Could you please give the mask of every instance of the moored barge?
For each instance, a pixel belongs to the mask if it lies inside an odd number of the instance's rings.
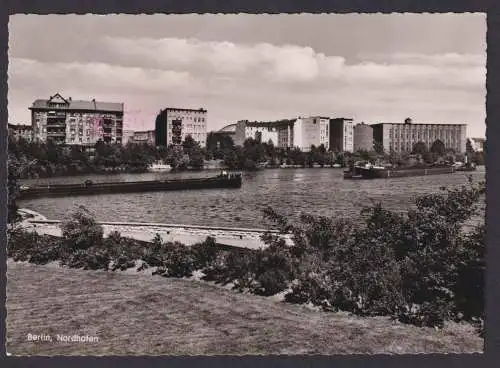
[[[441,167],[413,168],[399,168],[367,167],[354,167],[350,170],[344,172],[344,179],[372,179],[393,178],[417,176],[421,176],[443,174],[455,173],[455,168],[451,166],[443,166]]]
[[[110,194],[140,192],[152,192],[181,190],[204,189],[240,188],[242,184],[242,177],[241,173],[224,173],[215,177],[168,180],[140,181],[130,182],[117,182],[95,183],[89,180],[81,184],[61,184],[41,186],[21,186],[20,191],[20,199],[25,199],[41,197],[68,196],[87,195]]]

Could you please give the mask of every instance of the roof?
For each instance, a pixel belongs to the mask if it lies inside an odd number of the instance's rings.
[[[403,125],[422,126],[426,125],[437,126],[464,126],[468,125],[464,123],[463,124],[459,124],[441,123],[413,123],[409,124],[401,123],[390,123],[384,122],[382,123],[368,124],[372,126],[391,125],[398,125],[405,126]]]
[[[338,120],[349,121],[353,121],[353,118],[349,118],[340,117],[336,118],[330,118],[330,120]]]
[[[235,132],[237,123],[233,123],[226,126],[219,130],[218,132],[223,133],[230,133]]]
[[[16,130],[21,130],[28,129],[28,130],[32,129],[32,125],[18,124],[16,124],[8,123],[8,128]]]
[[[180,111],[197,112],[207,112],[207,110],[203,108],[194,109],[184,108],[182,108],[168,107],[162,110],[167,111]]]
[[[259,127],[278,126],[287,125],[295,122],[298,119],[281,119],[283,120],[269,121],[245,121],[245,125],[252,127]]]
[[[38,99],[34,101],[32,107],[29,109],[56,110],[73,110],[86,111],[119,112],[123,113],[124,109],[124,103],[107,102],[103,102],[94,100],[89,101],[83,100],[75,100],[63,98],[60,94],[56,94],[48,99]],[[56,107],[56,108],[48,106],[48,102],[52,102],[63,103],[67,106],[65,107]]]

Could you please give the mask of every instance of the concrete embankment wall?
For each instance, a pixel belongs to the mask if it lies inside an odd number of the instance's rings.
[[[227,228],[172,224],[146,223],[112,222],[100,222],[104,230],[104,235],[107,236],[114,231],[118,231],[122,236],[145,241],[151,241],[158,233],[165,242],[172,242],[177,241],[186,245],[192,245],[196,243],[204,241],[208,236],[214,237],[217,243],[225,246],[250,249],[258,249],[266,246],[260,238],[267,230],[263,229]],[[40,234],[44,234],[56,236],[61,236],[60,221],[43,219],[33,219],[24,222],[24,227],[35,231]],[[290,236],[284,235],[286,241],[291,244]],[[272,233],[278,233],[273,229]]]

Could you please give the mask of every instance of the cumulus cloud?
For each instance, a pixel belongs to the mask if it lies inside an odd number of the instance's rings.
[[[362,61],[356,64],[348,64],[342,56],[319,53],[310,47],[302,47],[295,45],[274,45],[267,43],[249,44],[236,44],[229,42],[205,42],[194,39],[176,39],[172,38],[154,39],[131,39],[108,37],[102,40],[108,52],[113,53],[116,60],[125,60],[133,65],[140,65],[158,68],[169,68],[181,70],[188,68],[194,73],[213,73],[233,75],[251,74],[253,78],[258,77],[275,80],[279,82],[293,82],[312,83],[316,82],[375,83],[381,86],[411,84],[415,87],[434,88],[448,87],[481,88],[485,80],[485,55],[471,55],[445,54],[441,55],[397,54],[385,56],[386,62],[374,60]]]
[[[94,41],[91,50],[81,60],[57,59],[59,52],[39,58],[14,57],[10,58],[9,77],[10,96],[19,100],[9,102],[9,108],[13,116],[27,115],[26,108],[36,98],[45,97],[56,92],[75,91],[97,97],[104,96],[125,102],[126,106],[143,109],[143,120],[147,120],[152,128],[154,112],[167,105],[181,105],[187,107],[207,107],[209,111],[210,128],[215,129],[237,119],[270,119],[306,115],[348,116],[369,122],[382,121],[399,121],[410,115],[417,121],[432,122],[438,118],[442,121],[484,123],[485,56],[473,54],[436,54],[432,55],[395,53],[380,55],[364,56],[356,63],[340,55],[328,55],[312,48],[290,44],[250,43],[237,43],[225,41],[204,41],[193,38],[131,38],[106,36]],[[27,93],[34,88],[41,96]]]
[[[83,87],[92,86],[96,91],[118,91],[124,89],[128,89],[143,93],[151,93],[160,92],[168,88],[183,89],[187,86],[192,86],[196,82],[187,71],[176,71],[156,69],[146,69],[138,67],[125,67],[101,63],[80,63],[76,62],[68,63],[44,63],[36,60],[11,58],[9,62],[9,85],[15,88],[29,88],[34,82],[57,89],[72,88],[77,84]]]

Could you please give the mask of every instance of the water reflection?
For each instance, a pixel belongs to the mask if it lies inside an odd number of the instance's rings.
[[[484,171],[408,178],[395,178],[386,180],[358,181],[343,180],[341,169],[276,169],[245,173],[242,189],[232,189],[120,194],[66,198],[44,198],[20,202],[20,205],[41,212],[49,218],[62,219],[74,205],[82,204],[97,214],[98,220],[163,222],[221,226],[260,227],[268,225],[262,217],[262,210],[267,206],[273,207],[280,212],[297,218],[302,212],[319,215],[332,216],[357,216],[361,208],[381,201],[385,207],[395,210],[407,210],[412,204],[416,196],[437,191],[442,186],[456,187],[467,183],[467,176],[472,175],[475,181],[484,180]],[[204,177],[216,175],[217,171],[204,172],[123,174],[110,176],[100,175],[26,181],[26,183],[45,183],[49,182],[68,183],[79,183],[89,178],[95,182],[112,181],[129,181],[194,177]]]

